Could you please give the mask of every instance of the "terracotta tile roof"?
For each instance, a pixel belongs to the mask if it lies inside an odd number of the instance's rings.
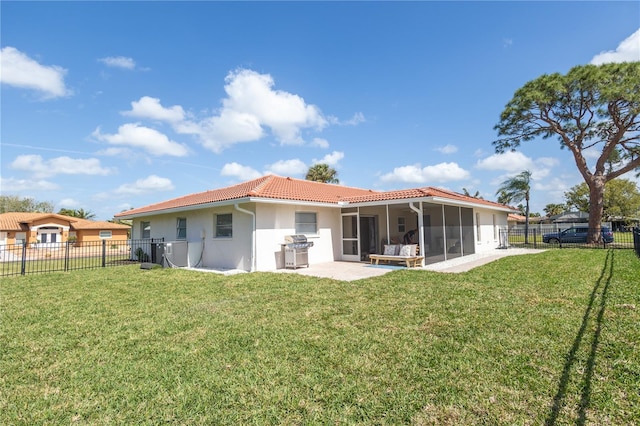
[[[130,227],[126,225],[118,224],[105,221],[93,221],[52,213],[13,212],[9,212],[0,214],[0,230],[7,231],[25,231],[27,226],[37,220],[50,217],[68,221],[72,229],[124,229],[129,229]]]
[[[260,178],[223,188],[188,195],[146,206],[118,213],[115,217],[127,216],[131,215],[199,205],[203,204],[248,198],[262,198],[309,202],[330,203],[334,204],[346,197],[351,196],[368,194],[373,191],[339,185],[322,183],[273,175],[267,175]]]
[[[332,184],[328,184],[292,178],[268,175],[260,178],[224,188],[192,194],[150,205],[118,213],[114,217],[127,217],[131,215],[135,215],[194,206],[211,203],[251,198],[273,199],[306,202],[324,203],[335,205],[341,201],[347,201],[352,204],[380,201],[387,201],[433,197],[439,197],[459,201],[501,208],[508,207],[498,203],[476,198],[437,188],[430,187],[383,192]]]
[[[80,219],[71,223],[71,227],[76,230],[83,230],[94,229],[107,230],[128,229],[132,228],[128,225],[114,223],[106,221],[96,221]]]
[[[374,193],[363,196],[350,197],[345,200],[354,203],[361,203],[375,201],[386,201],[435,197],[470,203],[490,206],[496,208],[508,208],[510,207],[498,203],[478,198],[468,196],[451,191],[433,187],[418,188]]]

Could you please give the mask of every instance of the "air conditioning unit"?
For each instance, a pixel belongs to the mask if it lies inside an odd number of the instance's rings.
[[[184,267],[188,266],[188,245],[187,241],[173,241],[168,243],[167,241],[164,253],[165,261],[165,266],[174,267]]]

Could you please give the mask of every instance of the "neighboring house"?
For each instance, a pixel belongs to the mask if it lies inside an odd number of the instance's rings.
[[[130,226],[103,221],[94,221],[51,213],[10,212],[0,214],[0,244],[22,244],[44,246],[67,242],[70,238],[75,240],[77,245],[81,245],[85,242],[108,240],[127,240]]]
[[[515,226],[519,224],[524,224],[526,221],[526,216],[517,214],[508,214],[507,223],[508,221],[508,228],[510,229]]]
[[[371,253],[381,253],[388,241],[401,241],[404,234],[413,229],[419,229],[414,238],[427,264],[480,252],[491,251],[499,246],[499,230],[507,228],[507,215],[514,211],[508,206],[431,187],[382,192],[269,175],[229,187],[189,195],[115,214],[116,218],[133,220],[132,238],[162,238],[166,241],[187,242],[189,264],[208,268],[267,271],[283,268],[282,246],[286,236],[303,234],[313,244],[308,255],[310,264],[335,261],[365,261]]]
[[[588,223],[589,219],[589,214],[584,212],[578,211],[567,211],[558,215],[554,215],[550,218],[552,223]]]

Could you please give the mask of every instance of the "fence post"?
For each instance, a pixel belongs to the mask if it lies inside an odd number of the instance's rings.
[[[103,239],[102,242],[102,266],[103,268],[106,267],[106,240]]]
[[[537,249],[537,237],[538,231],[535,229],[533,229],[534,239],[534,249]]]
[[[21,267],[21,275],[25,275],[26,273],[26,253],[28,241],[26,239],[22,246],[22,250]]]
[[[64,266],[64,270],[65,272],[68,271],[69,263],[69,241],[66,241],[65,246],[65,251]]]

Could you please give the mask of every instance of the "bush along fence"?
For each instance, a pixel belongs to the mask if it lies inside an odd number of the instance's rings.
[[[573,226],[566,228],[560,228],[546,232],[542,232],[535,228],[528,230],[528,234],[523,228],[512,228],[507,231],[508,235],[504,240],[508,241],[508,246],[546,249],[555,248],[589,248],[634,249],[634,241],[637,231],[619,231],[613,232],[607,227],[602,227],[600,237],[598,243],[587,243],[590,230],[587,226]]]
[[[31,245],[20,244],[0,245],[0,276],[22,275],[38,273],[45,273],[115,266],[134,263],[148,262],[152,251],[152,245],[163,241],[163,239],[142,239],[138,240],[106,240],[91,242],[40,243]]]

